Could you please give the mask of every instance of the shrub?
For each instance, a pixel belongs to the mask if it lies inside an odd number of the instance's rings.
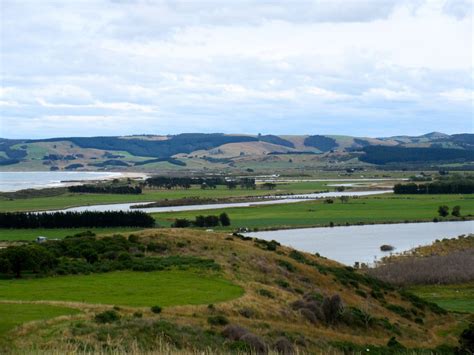
[[[130,236],[129,234],[128,240],[129,242],[137,244],[138,242],[139,244],[139,237],[137,235],[131,234]]]
[[[235,341],[239,340],[240,338],[248,333],[248,330],[238,325],[233,324],[229,324],[223,329],[222,334],[222,335],[228,339]]]
[[[102,312],[95,315],[95,321],[98,323],[109,323],[114,322],[120,319],[120,315],[114,310],[109,310]]]
[[[177,228],[186,228],[191,226],[191,221],[190,221],[186,219],[176,219],[174,223],[173,222],[172,227]]]
[[[285,355],[291,355],[295,354],[295,350],[293,345],[288,339],[284,337],[281,337],[276,340],[275,345],[274,347],[278,354]]]
[[[308,308],[301,308],[300,311],[301,314],[308,320],[313,324],[316,324],[318,319],[317,318],[315,314]]]
[[[229,216],[224,212],[219,215],[219,220],[222,226],[229,226],[231,223]]]
[[[449,207],[445,205],[441,205],[443,206],[439,206],[438,211],[439,216],[444,217],[448,216],[449,212]]]
[[[289,288],[290,286],[290,285],[287,281],[282,279],[279,279],[275,281],[276,284],[283,288]]]
[[[168,248],[169,247],[165,244],[161,243],[149,243],[146,248],[147,248],[147,251],[152,252],[163,252],[167,250]]]
[[[471,322],[468,328],[464,330],[461,334],[459,338],[460,352],[460,354],[465,354],[463,353],[470,354],[468,353],[473,354],[474,352],[474,323],[472,322]]]
[[[290,272],[295,272],[296,270],[295,266],[289,262],[285,260],[278,260],[278,265],[283,268]]]
[[[216,315],[214,316],[209,316],[207,319],[208,323],[212,325],[221,326],[227,325],[229,322],[227,318],[225,316],[221,315]]]
[[[324,314],[327,323],[332,324],[336,323],[341,315],[344,308],[341,297],[336,294],[331,297],[324,299],[322,305],[322,310]]]
[[[452,216],[459,217],[461,216],[460,209],[461,211],[461,207],[458,205],[457,205],[453,207],[452,212],[451,211]]]
[[[253,309],[246,307],[239,310],[239,314],[246,318],[253,318],[255,315],[255,313]]]
[[[270,291],[265,289],[260,289],[257,291],[259,295],[270,298],[275,298],[274,294]]]
[[[246,343],[258,354],[266,354],[267,352],[267,346],[265,342],[259,337],[251,333],[247,333],[240,338],[240,340]]]
[[[133,317],[138,318],[142,318],[143,316],[143,314],[142,313],[137,311],[138,312],[134,312],[133,314]]]
[[[151,311],[156,314],[160,314],[162,311],[162,307],[161,307],[157,305],[151,307]]]

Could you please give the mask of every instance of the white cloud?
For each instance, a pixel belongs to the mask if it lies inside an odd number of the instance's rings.
[[[108,134],[119,129],[135,130],[145,126],[151,132],[163,129],[175,132],[190,130],[199,131],[209,126],[215,130],[258,129],[278,126],[284,132],[286,118],[288,131],[327,128],[326,117],[331,117],[334,133],[348,128],[347,122],[353,122],[361,131],[373,124],[368,118],[382,122],[398,122],[400,129],[411,130],[415,124],[423,123],[426,131],[456,129],[443,118],[451,112],[466,131],[471,127],[472,108],[464,104],[472,99],[473,62],[472,2],[453,0],[440,1],[376,0],[359,1],[337,0],[306,0],[289,3],[274,1],[137,1],[80,0],[66,3],[57,1],[25,2],[7,0],[2,3],[2,40],[0,44],[2,69],[1,112],[4,135],[15,134],[20,124],[26,136],[54,132],[54,125],[67,127],[57,121],[44,119],[48,126],[31,128],[22,122],[39,122],[38,117],[65,117],[66,124],[71,117],[84,123],[84,130],[90,134]],[[123,126],[104,131],[98,131],[112,126],[98,124],[107,117],[116,117]],[[295,118],[305,123],[294,125]]]
[[[474,91],[461,88],[460,88],[452,90],[443,92],[440,93],[440,96],[449,100],[456,101],[469,101],[472,105],[474,102]]]

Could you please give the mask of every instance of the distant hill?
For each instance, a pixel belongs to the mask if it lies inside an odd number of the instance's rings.
[[[448,135],[437,131],[419,136],[367,137],[357,137],[337,135],[265,135],[188,133],[175,135],[147,135],[100,137],[62,137],[46,139],[0,139],[0,170],[138,170],[147,171],[180,169],[197,170],[216,170],[225,168],[241,170],[262,170],[321,167],[330,169],[334,164],[357,165],[371,164],[387,166],[398,164],[424,165],[463,164],[471,164],[474,160],[474,134],[466,133]]]

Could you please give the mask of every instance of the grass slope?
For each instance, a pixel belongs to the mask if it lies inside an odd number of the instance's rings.
[[[452,285],[432,285],[411,287],[410,291],[423,298],[435,303],[448,310],[460,312],[467,312],[474,313],[474,283],[466,283],[468,284]]]
[[[167,306],[173,306],[187,304],[198,304],[220,302],[241,296],[243,292],[241,288],[222,278],[215,275],[204,275],[191,271],[161,271],[157,272],[114,272],[99,274],[54,277],[35,279],[9,280],[0,282],[0,299],[7,300],[44,301],[65,301],[132,306],[150,306],[154,305]]]
[[[372,223],[415,221],[429,221],[436,217],[438,206],[443,205],[454,206],[459,204],[463,215],[474,215],[474,197],[470,195],[420,195],[414,196],[396,195],[381,195],[355,199],[351,199],[348,203],[341,203],[337,198],[333,204],[326,204],[322,201],[313,201],[297,203],[235,208],[225,209],[232,221],[231,230],[237,227],[260,228],[274,228],[314,226],[327,225],[331,222],[336,224]],[[169,225],[177,218],[186,218],[193,219],[197,215],[218,214],[225,210],[208,210],[204,211],[175,212],[152,214],[160,225]]]
[[[64,315],[71,315],[76,314],[80,311],[70,308],[53,306],[49,305],[35,304],[11,303],[0,303],[0,338],[17,326],[30,321],[43,320],[53,318]]]

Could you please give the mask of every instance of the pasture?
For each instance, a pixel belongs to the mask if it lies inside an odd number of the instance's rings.
[[[433,302],[450,311],[474,313],[474,283],[470,283],[455,285],[437,285],[415,286],[410,288],[409,290],[418,296],[427,300]]]
[[[0,212],[15,211],[35,211],[61,209],[71,207],[100,204],[106,204],[144,202],[150,202],[167,199],[175,199],[189,197],[216,198],[220,198],[240,196],[256,196],[280,194],[303,193],[308,193],[325,190],[333,191],[335,187],[326,185],[332,183],[329,181],[319,182],[303,181],[297,182],[279,183],[274,190],[269,190],[258,188],[254,190],[250,189],[243,189],[239,188],[230,190],[224,186],[219,186],[215,189],[202,189],[198,186],[193,186],[189,189],[144,189],[143,193],[138,195],[116,194],[70,193],[66,192],[59,195],[45,196],[36,196],[29,198],[8,198],[0,195]]]
[[[470,195],[394,195],[391,194],[350,199],[348,203],[343,203],[338,199],[334,199],[334,203],[328,204],[321,200],[297,203],[270,205],[212,210],[160,213],[152,214],[160,226],[169,226],[177,218],[184,218],[193,219],[197,215],[217,215],[224,211],[230,216],[232,224],[228,229],[233,229],[240,227],[267,229],[290,228],[316,226],[328,226],[331,222],[335,224],[380,223],[413,221],[429,221],[438,216],[437,210],[440,205],[447,205],[451,208],[456,205],[461,206],[461,214],[465,216],[474,215],[474,197]]]
[[[156,305],[164,306],[189,305],[215,303],[239,297],[244,293],[242,288],[216,275],[206,275],[201,272],[172,270],[173,271],[139,272],[124,271],[99,274],[61,276],[31,279],[0,280],[0,300],[45,301],[67,301],[100,304],[145,307]]]
[[[44,320],[53,318],[64,315],[70,315],[77,314],[79,311],[75,309],[41,304],[13,303],[0,303],[0,338],[15,327],[27,322],[40,320]]]

